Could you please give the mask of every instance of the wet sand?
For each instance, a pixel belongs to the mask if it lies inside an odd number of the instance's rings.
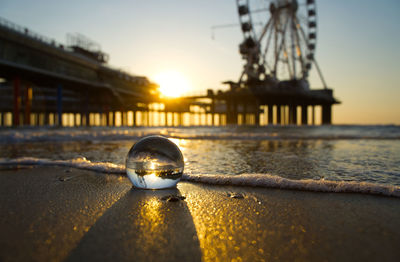
[[[0,170],[0,261],[147,261],[339,261],[396,261],[400,255],[400,198],[344,193],[321,193],[246,187],[215,186],[185,182],[178,183],[178,189],[153,191],[132,189],[127,177],[59,167],[38,167],[34,168]],[[186,196],[184,200],[174,202],[161,199],[171,194]],[[229,197],[238,193],[238,198]]]

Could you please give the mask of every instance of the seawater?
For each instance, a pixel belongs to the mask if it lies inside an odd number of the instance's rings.
[[[58,161],[63,165],[78,164],[82,167],[99,171],[114,168],[111,173],[124,173],[125,156],[134,142],[146,135],[166,135],[180,147],[185,158],[185,172],[183,179],[193,181],[212,183],[228,183],[240,185],[279,185],[284,188],[296,187],[294,188],[308,187],[318,191],[329,190],[333,192],[352,184],[352,188],[367,183],[396,189],[400,184],[400,126],[309,126],[305,127],[291,126],[269,126],[265,127],[193,127],[121,128],[102,127],[82,128],[32,128],[14,129],[6,128],[0,129],[0,156],[2,165],[13,162],[29,164],[53,164]]]

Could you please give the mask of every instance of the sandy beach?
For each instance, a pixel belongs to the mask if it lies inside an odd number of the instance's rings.
[[[0,261],[225,261],[396,261],[400,254],[400,207],[398,198],[344,193],[319,193],[263,188],[216,186],[185,182],[180,182],[175,190],[133,190],[127,177],[60,167],[36,167],[32,168],[1,170],[0,175]],[[164,200],[167,195],[183,195],[185,200],[175,201]]]
[[[400,261],[400,123],[399,52],[400,34],[395,34],[400,24],[400,1],[330,1],[308,0],[159,1],[37,1],[0,0],[0,262],[151,261],[215,262],[266,261],[350,261]]]

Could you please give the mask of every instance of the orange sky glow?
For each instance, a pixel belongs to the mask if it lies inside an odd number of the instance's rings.
[[[172,71],[171,76],[180,82],[180,88],[169,94],[164,90],[165,95],[173,96],[185,94],[190,95],[205,94],[207,89],[227,89],[221,82],[228,80],[238,81],[244,63],[238,51],[238,45],[244,38],[238,26],[214,31],[212,36],[211,27],[215,25],[238,23],[236,2],[232,0],[216,1],[211,0],[197,1],[184,1],[180,0],[164,1],[159,0],[151,1],[80,1],[56,2],[48,0],[35,1],[5,0],[0,2],[0,16],[64,43],[66,33],[79,32],[98,42],[104,51],[110,54],[110,64],[137,75],[144,75],[156,82],[164,81],[164,88],[168,81],[168,77],[159,77],[167,71]],[[329,87],[334,89],[334,95],[343,103],[333,107],[333,124],[400,124],[399,85],[400,37],[398,33],[400,22],[400,2],[395,0],[379,1],[324,1],[317,1],[318,25],[316,57]],[[312,88],[321,88],[322,84],[313,68],[309,80]]]

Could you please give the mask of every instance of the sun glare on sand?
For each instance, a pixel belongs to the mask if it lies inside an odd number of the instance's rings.
[[[189,90],[190,86],[189,82],[184,75],[176,71],[165,71],[158,74],[154,77],[154,81],[158,84],[160,85],[160,91],[164,96],[169,97],[179,97],[181,96]]]

